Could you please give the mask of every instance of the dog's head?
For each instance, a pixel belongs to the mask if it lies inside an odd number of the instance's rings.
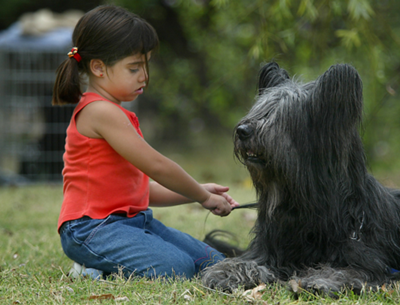
[[[356,156],[364,154],[358,131],[362,114],[362,83],[358,73],[352,66],[345,64],[340,64],[332,66],[316,80],[305,84],[292,80],[286,71],[282,69],[275,63],[269,63],[261,68],[259,76],[259,91],[254,105],[249,112],[239,123],[235,129],[235,154],[248,168],[252,174],[254,180],[261,179],[284,183],[295,183],[302,179],[315,179],[317,175],[335,175],[340,172],[347,171]]]

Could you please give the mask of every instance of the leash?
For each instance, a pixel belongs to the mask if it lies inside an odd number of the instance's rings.
[[[257,208],[258,206],[258,202],[255,202],[251,203],[243,204],[237,207],[233,207],[232,210],[238,209],[253,208]]]
[[[257,208],[258,206],[258,202],[251,202],[253,203],[249,203],[243,204],[237,207],[233,207],[232,210],[232,211],[236,209],[240,209],[253,208]],[[209,211],[206,216],[204,221],[203,228],[204,226],[204,231],[205,233],[205,228],[208,216],[210,215],[211,211]]]

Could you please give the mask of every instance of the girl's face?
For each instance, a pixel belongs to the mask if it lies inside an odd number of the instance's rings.
[[[146,85],[146,81],[148,77],[146,69],[145,54],[137,54],[135,55],[129,56],[117,62],[112,66],[105,67],[105,72],[98,82],[99,89],[101,89],[99,93],[106,98],[118,104],[119,104],[123,101],[131,101],[136,99],[139,95],[143,93],[143,90]],[[146,58],[149,60],[151,55],[149,51]]]

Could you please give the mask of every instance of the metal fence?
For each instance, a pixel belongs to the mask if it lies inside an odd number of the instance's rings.
[[[27,181],[51,181],[58,182],[62,179],[61,173],[63,165],[62,157],[64,149],[65,134],[74,106],[53,107],[51,103],[53,86],[55,78],[55,72],[60,63],[66,58],[65,50],[59,51],[55,50],[49,51],[27,49],[23,50],[0,48],[0,171],[0,176],[4,177],[11,176],[16,176]]]

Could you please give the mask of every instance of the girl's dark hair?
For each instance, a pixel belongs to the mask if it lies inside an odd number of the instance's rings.
[[[104,5],[96,8],[88,12],[78,21],[73,32],[72,39],[73,46],[78,48],[78,53],[82,58],[80,62],[72,57],[67,59],[59,66],[54,86],[52,103],[53,105],[74,104],[78,103],[82,94],[80,85],[81,83],[80,78],[81,74],[89,74],[90,70],[90,61],[93,59],[99,59],[103,61],[106,66],[111,66],[119,60],[131,55],[140,53],[145,55],[147,75],[149,75],[147,59],[147,53],[155,49],[158,45],[158,37],[153,27],[143,19],[136,15],[120,7],[108,5]]]

